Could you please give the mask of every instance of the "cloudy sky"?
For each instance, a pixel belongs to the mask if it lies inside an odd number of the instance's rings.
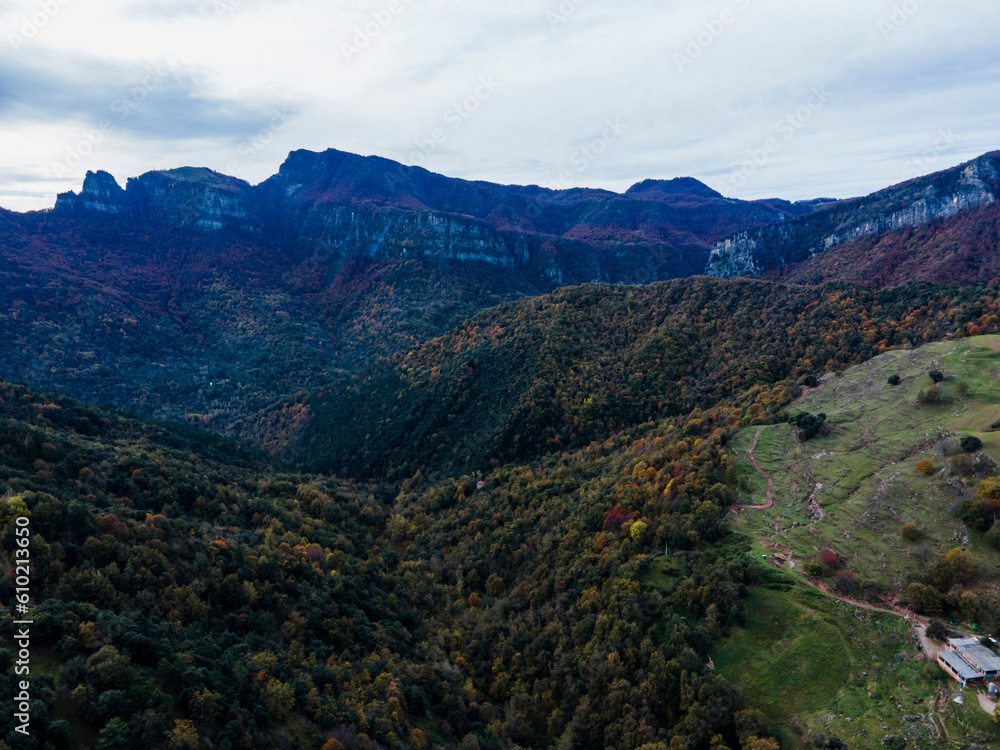
[[[387,157],[453,176],[552,187],[588,186],[622,190],[640,179],[692,175],[734,198],[847,196],[863,194],[1000,148],[1000,55],[995,38],[1000,19],[997,0],[359,0],[0,0],[0,206],[21,211],[49,207],[58,192],[78,188],[87,170],[107,169],[120,181],[147,171],[187,165],[210,167],[257,183],[276,171],[290,150],[332,148]]]

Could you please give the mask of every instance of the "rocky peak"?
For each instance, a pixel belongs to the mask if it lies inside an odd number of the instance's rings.
[[[129,180],[124,191],[108,172],[88,172],[80,194],[70,192],[58,195],[55,211],[130,214],[209,231],[231,228],[257,231],[261,226],[252,187],[244,181],[203,168],[184,167],[176,170],[150,172]]]
[[[105,213],[123,213],[127,207],[126,192],[120,186],[112,175],[104,171],[88,171],[80,193],[69,192],[61,194],[57,197],[56,210],[81,210]]]

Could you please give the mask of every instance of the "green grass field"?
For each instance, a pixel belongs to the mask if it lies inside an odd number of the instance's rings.
[[[874,580],[888,592],[901,595],[911,572],[920,569],[933,554],[961,546],[968,536],[968,547],[984,574],[980,585],[993,590],[1000,556],[986,546],[981,534],[973,533],[949,509],[954,503],[973,497],[977,481],[1000,471],[993,462],[1000,460],[1000,432],[986,431],[1000,415],[1000,337],[983,337],[930,345],[911,351],[893,351],[842,374],[825,376],[822,387],[790,408],[790,412],[827,413],[831,432],[802,444],[791,424],[764,427],[755,454],[761,467],[773,477],[775,506],[767,511],[741,511],[737,528],[760,543],[789,547],[798,563],[816,560],[819,550],[835,549],[859,581]],[[746,429],[733,441],[732,452],[750,486],[742,502],[764,502],[764,481],[749,462],[747,452],[757,428]],[[976,476],[964,478],[948,470],[960,436],[973,433],[985,442]],[[942,387],[944,401],[937,405],[918,405],[917,394],[933,385],[927,372],[939,368],[947,375]],[[915,523],[923,533],[916,542],[907,542],[899,535],[902,524]],[[917,462],[930,458],[938,468],[931,477],[917,472]],[[948,436],[957,444],[954,450],[942,455],[937,446]],[[897,386],[888,386],[887,379],[897,373],[903,381]]]
[[[780,583],[792,579],[775,572],[770,584],[750,590],[747,628],[733,630],[731,637],[718,643],[714,657],[717,672],[745,687],[750,702],[775,720],[773,730],[786,750],[801,748],[819,734],[839,737],[853,750],[882,747],[885,737],[904,737],[908,748],[952,748],[949,738],[990,747],[1000,746],[1000,730],[980,707],[972,690],[966,691],[964,706],[951,703],[957,688],[935,664],[926,662],[907,622],[898,616],[856,609],[814,590]]]
[[[955,504],[974,496],[976,485],[985,477],[1000,473],[1000,433],[989,429],[1000,417],[1000,336],[926,345],[918,350],[891,352],[841,374],[823,377],[823,387],[790,408],[789,412],[827,413],[830,433],[801,443],[796,428],[788,424],[744,429],[730,445],[745,487],[740,502],[757,505],[765,502],[765,481],[752,466],[747,453],[758,428],[762,430],[755,453],[761,468],[773,477],[774,508],[740,511],[735,529],[749,538],[754,554],[789,557],[782,570],[773,570],[768,585],[751,590],[746,630],[737,630],[715,650],[717,671],[743,685],[752,702],[771,716],[783,748],[800,748],[818,734],[840,737],[851,748],[879,748],[888,736],[905,738],[907,748],[1000,747],[1000,730],[980,706],[974,692],[967,691],[964,706],[952,702],[957,686],[935,664],[926,662],[906,620],[894,615],[860,609],[803,585],[802,564],[816,561],[821,550],[834,549],[859,584],[871,580],[889,594],[901,595],[910,578],[936,554],[967,544],[981,572],[976,587],[995,597],[1000,557],[952,511]],[[962,477],[949,469],[962,435],[974,434],[983,441],[975,475]],[[928,372],[939,369],[945,374],[940,405],[921,405],[917,394],[933,385]],[[909,521],[923,532],[917,541],[904,541],[899,528]],[[937,467],[931,476],[918,472],[917,463],[930,458]],[[891,375],[900,375],[899,386],[886,384]]]

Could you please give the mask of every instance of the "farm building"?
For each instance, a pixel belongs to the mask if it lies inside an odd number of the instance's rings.
[[[951,650],[940,652],[938,656],[939,664],[954,678],[964,686],[969,682],[987,679],[996,679],[1000,674],[1000,658],[988,648],[981,645],[978,638],[952,638],[948,640]]]
[[[949,638],[948,641],[949,646],[953,649],[957,649],[961,646],[966,646],[979,645],[980,641],[979,638],[973,637],[963,637],[959,638]]]
[[[976,645],[967,645],[959,646],[957,650],[965,660],[978,670],[982,672],[986,678],[994,679],[1000,676],[1000,658],[989,649],[977,643]]]
[[[962,657],[958,651],[943,651],[938,654],[938,662],[946,672],[959,682],[964,687],[970,682],[981,680],[985,675],[970,664]]]

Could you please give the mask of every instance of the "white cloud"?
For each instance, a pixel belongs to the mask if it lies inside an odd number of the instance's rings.
[[[608,1],[590,0],[351,0],[335,3],[256,0],[87,0],[14,0],[0,4],[4,71],[20,69],[21,78],[0,75],[0,140],[18,146],[0,148],[4,170],[0,206],[51,206],[56,189],[77,189],[86,169],[106,168],[121,178],[157,167],[196,163],[222,171],[237,164],[240,176],[256,182],[275,172],[289,150],[334,148],[414,162],[444,174],[510,183],[554,184],[612,117],[628,125],[626,131],[572,176],[583,185],[622,190],[640,179],[691,175],[736,198],[858,195],[912,176],[915,163],[933,171],[998,147],[1000,79],[993,32],[1000,24],[1000,6],[990,0],[848,0],[808,3],[792,0]],[[51,183],[17,178],[19,174],[52,180],[52,156],[67,152],[108,105],[108,98],[146,61],[174,59],[176,74],[131,130],[106,141],[87,162]],[[813,87],[825,87],[830,96],[788,135],[787,118],[808,106]],[[59,9],[15,50],[9,37],[55,2]],[[55,60],[90,61],[61,74],[27,80]],[[921,159],[944,129],[952,135],[935,160]],[[751,172],[747,164],[772,137],[781,141]],[[476,96],[483,76],[498,83],[489,97]],[[274,127],[274,117],[293,112]]]

